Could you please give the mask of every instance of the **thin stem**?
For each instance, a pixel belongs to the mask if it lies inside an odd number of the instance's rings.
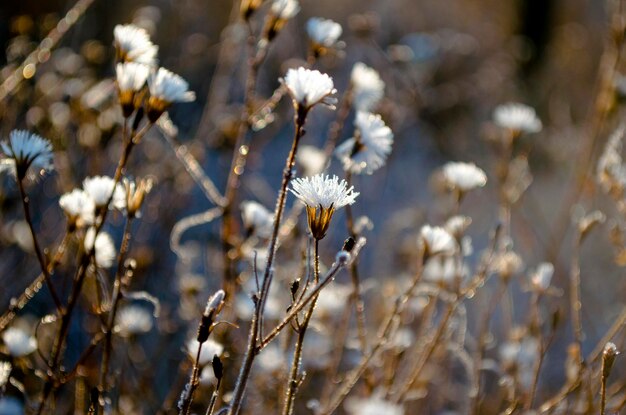
[[[341,104],[337,111],[337,116],[335,120],[330,126],[328,136],[324,147],[324,151],[327,161],[328,166],[332,159],[332,155],[335,149],[338,140],[340,136],[347,118],[350,113],[353,99],[353,86],[350,82],[350,84],[345,91],[341,100]]]
[[[580,258],[581,236],[578,232],[574,241],[571,260],[570,283],[570,310],[572,322],[572,327],[575,341],[578,347],[578,350],[582,351],[583,333],[581,318],[581,310],[582,306],[580,294]],[[579,370],[582,371],[584,364],[581,352],[581,359],[579,363]]]
[[[203,343],[199,343],[197,352],[194,363],[191,377],[189,381],[188,387],[189,389],[182,393],[186,394],[182,404],[180,407],[179,415],[190,415],[191,405],[193,401],[193,396],[199,384],[200,363],[199,364]]]
[[[49,289],[58,312],[62,312],[62,303],[52,283],[48,269],[35,232],[30,212],[30,201],[24,189],[23,178],[18,178],[17,182],[21,197],[25,219],[28,225],[32,239],[35,252],[47,285]]]
[[[212,415],[214,412],[215,407],[218,396],[218,395],[222,380],[222,378],[218,378],[210,400],[210,402],[206,412],[206,415]]]

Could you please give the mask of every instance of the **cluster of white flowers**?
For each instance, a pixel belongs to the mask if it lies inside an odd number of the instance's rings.
[[[22,130],[11,130],[8,142],[0,142],[0,147],[5,156],[1,158],[12,161],[2,163],[9,168],[14,170],[20,180],[24,178],[29,168],[35,169],[40,174],[53,169],[53,151],[51,143],[38,135]]]
[[[303,67],[295,69],[289,69],[285,77],[281,80],[286,86],[290,95],[294,101],[294,104],[308,109],[319,103],[321,103],[331,107],[336,103],[335,99],[331,97],[336,91],[331,77],[316,70],[310,70]]]
[[[370,111],[374,110],[384,95],[385,84],[376,70],[358,61],[354,66],[351,73],[351,81],[353,98],[353,102],[356,109],[362,111]]]
[[[14,357],[20,357],[25,356],[33,352],[37,349],[37,341],[33,336],[21,328],[17,327],[12,327],[5,330],[2,334],[2,339],[9,354]]]
[[[393,140],[393,134],[390,128],[385,124],[380,115],[376,115],[368,112],[359,111],[356,116],[355,125],[357,130],[355,136],[347,140],[339,146],[337,148],[335,153],[342,162],[344,170],[357,174],[365,173],[371,174],[384,165],[387,157],[391,151]]]
[[[542,130],[542,122],[537,116],[535,111],[533,108],[523,104],[517,103],[509,103],[498,106],[495,110],[493,116],[495,124],[501,127],[517,133],[527,132],[525,133],[536,133]]]
[[[466,192],[485,185],[487,181],[487,177],[484,171],[472,163],[456,162],[448,162],[442,167],[443,175],[447,185],[452,189],[462,192]]]

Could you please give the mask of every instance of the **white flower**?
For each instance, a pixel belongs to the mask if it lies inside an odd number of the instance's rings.
[[[342,28],[340,24],[328,19],[326,19],[315,17],[308,20],[306,28],[309,36],[313,42],[325,47],[331,47],[335,44],[342,33]]]
[[[457,266],[457,262],[454,257],[448,256],[442,256],[440,257],[429,258],[426,262],[423,271],[423,277],[425,281],[443,284],[449,283],[455,280],[459,274],[459,267]]]
[[[141,306],[131,305],[123,308],[118,312],[116,320],[117,324],[117,328],[123,336],[127,336],[149,332],[152,328],[153,324],[153,317],[151,313]]]
[[[302,202],[309,207],[315,208],[320,207],[326,209],[337,209],[349,204],[353,204],[360,193],[354,191],[353,185],[348,188],[348,183],[344,180],[339,181],[338,177],[333,175],[332,177],[323,174],[319,174],[311,177],[293,179],[291,192]]]
[[[282,81],[286,86],[293,100],[299,105],[309,108],[320,102],[328,105],[332,105],[337,101],[329,96],[336,92],[332,78],[316,70],[311,70],[301,67],[297,69],[289,69],[285,77]]]
[[[114,41],[117,53],[118,60],[122,62],[135,62],[151,66],[156,66],[156,57],[158,50],[158,46],[154,45],[150,39],[148,34],[145,29],[139,27],[131,24],[126,25],[117,25],[114,29]]]
[[[469,217],[461,215],[457,215],[449,218],[445,223],[444,228],[452,235],[457,239],[461,237],[465,232],[473,220]]]
[[[493,118],[495,123],[499,126],[516,132],[520,132],[535,133],[541,131],[542,127],[541,120],[538,118],[534,109],[526,105],[517,103],[508,103],[499,106],[495,109]]]
[[[144,64],[132,62],[128,62],[126,63],[118,63],[116,66],[116,70],[117,82],[120,92],[136,92],[142,89],[146,82],[150,73],[150,67]]]
[[[95,240],[95,259],[96,265],[100,268],[108,268],[112,266],[116,256],[116,249],[112,238],[107,232],[99,232]],[[94,240],[95,230],[92,226],[87,232],[84,239],[84,246],[86,250],[91,250],[94,246]]]
[[[9,166],[14,165],[19,179],[24,177],[31,166],[39,172],[48,171],[53,169],[53,151],[51,143],[38,135],[22,130],[12,130],[10,134],[8,142],[1,142],[0,146],[5,155],[10,159],[14,160],[14,163],[3,163]]]
[[[208,386],[214,384],[216,381],[215,374],[212,366],[208,365],[201,370],[201,372],[199,381],[201,385],[203,385]]]
[[[456,162],[448,162],[443,167],[443,175],[446,182],[451,188],[464,192],[480,187],[482,187],[486,184],[487,180],[485,172],[472,163]]]
[[[375,396],[368,398],[351,398],[346,401],[345,408],[350,415],[404,415],[405,412],[402,406],[398,405]]]
[[[86,178],[83,182],[83,190],[91,197],[97,208],[105,207],[113,192],[113,198],[111,202],[112,207],[120,210],[124,209],[126,205],[125,194],[123,187],[119,183],[115,184],[115,182],[111,177],[105,176],[96,176]]]
[[[353,90],[353,103],[357,110],[366,111],[372,111],[383,97],[385,85],[377,71],[358,61],[354,66],[351,73],[351,82]]]
[[[549,288],[550,284],[554,271],[554,267],[551,263],[547,262],[543,262],[537,267],[536,271],[532,273],[530,279],[532,288],[538,291],[545,291]]]
[[[300,6],[297,0],[273,0],[271,7],[271,12],[275,15],[279,17],[280,19],[287,20],[295,16],[300,10]]]
[[[14,357],[21,357],[29,354],[36,350],[37,346],[37,343],[35,338],[21,328],[11,327],[2,333],[2,339],[10,355]]]
[[[202,349],[200,353],[199,364],[203,366],[212,361],[215,355],[221,356],[224,350],[224,346],[210,338],[202,344]],[[187,346],[187,350],[190,356],[195,360],[196,359],[199,343],[195,338],[188,341]]]
[[[427,256],[433,256],[438,254],[445,255],[452,255],[457,251],[458,245],[456,241],[451,234],[444,229],[436,226],[425,225],[421,228],[420,235],[420,239],[424,245]]]
[[[327,160],[325,152],[314,146],[305,145],[300,147],[296,157],[297,162],[302,166],[305,175],[309,176],[321,173],[325,169]]]
[[[11,364],[8,362],[1,361],[3,362],[0,362],[0,389],[6,384],[9,378],[12,368]]]
[[[273,229],[274,215],[269,210],[259,203],[252,201],[244,201],[241,205],[242,217],[244,225],[249,232],[253,233],[262,238],[268,238],[271,236]]]
[[[193,91],[189,91],[189,84],[180,76],[164,68],[159,68],[157,72],[148,78],[149,87],[151,98],[156,98],[169,103],[180,102],[191,102],[195,100],[195,94]]]
[[[367,112],[359,111],[356,116],[355,123],[357,130],[357,138],[351,138],[346,141],[336,149],[336,154],[343,164],[344,170],[357,174],[364,173],[371,174],[384,165],[393,143],[393,134],[390,128],[386,126],[380,115],[371,114]]]
[[[59,200],[59,204],[67,216],[70,223],[80,226],[90,225],[94,223],[95,203],[91,196],[86,191],[79,189],[75,189],[70,192],[63,194]]]

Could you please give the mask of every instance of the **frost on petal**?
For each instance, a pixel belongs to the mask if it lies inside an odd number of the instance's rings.
[[[377,71],[360,62],[354,65],[351,74],[351,82],[353,90],[353,102],[356,109],[363,111],[372,111],[383,97],[385,85]]]
[[[341,161],[345,170],[355,174],[371,174],[385,164],[387,157],[391,152],[393,141],[393,134],[390,128],[385,124],[380,115],[359,111],[354,122],[357,129],[357,136],[347,140],[336,148],[335,154]]]
[[[450,188],[464,192],[480,187],[486,186],[487,178],[485,172],[472,163],[454,162],[449,162],[444,165],[442,170],[445,181]]]
[[[333,82],[331,77],[316,70],[310,70],[303,67],[296,69],[289,69],[286,75],[282,81],[286,86],[293,100],[298,104],[309,108],[321,102],[327,104],[334,104],[335,100],[329,100],[330,96],[336,92]]]
[[[337,176],[331,176],[319,174],[311,177],[299,178],[292,180],[292,187],[290,190],[298,199],[308,206],[314,208],[321,207],[327,209],[332,208],[337,209],[346,205],[354,203],[359,193],[354,191],[353,186],[348,187],[348,183],[344,180],[339,181]]]

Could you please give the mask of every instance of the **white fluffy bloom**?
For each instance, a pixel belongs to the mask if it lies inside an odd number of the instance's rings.
[[[53,151],[51,143],[38,135],[22,130],[12,130],[10,134],[8,142],[1,142],[0,146],[5,155],[10,159],[14,160],[14,163],[3,163],[10,167],[15,166],[18,177],[23,178],[30,167],[34,168],[39,172],[48,171],[53,168]]]
[[[70,192],[63,194],[59,200],[59,204],[71,222],[78,224],[78,226],[90,225],[94,223],[95,203],[91,196],[86,191],[79,189],[75,189]]]
[[[153,324],[153,317],[151,313],[144,308],[136,305],[131,305],[123,308],[118,312],[116,320],[117,328],[122,335],[127,336],[149,332],[152,328]]]
[[[116,66],[116,74],[118,87],[121,92],[136,92],[142,89],[146,82],[150,73],[150,67],[144,64],[133,62],[128,62],[126,63],[118,63]]]
[[[530,278],[532,288],[539,291],[545,291],[549,288],[554,272],[554,265],[548,262],[542,262],[537,268],[531,275]]]
[[[443,228],[435,226],[425,225],[421,228],[420,235],[420,239],[424,245],[427,255],[431,256],[439,254],[444,255],[452,255],[457,251],[458,245],[456,241],[450,233]]]
[[[404,415],[405,412],[402,406],[390,402],[378,397],[374,396],[366,399],[360,398],[351,398],[346,401],[345,408],[350,415]]]
[[[273,0],[271,7],[271,12],[280,18],[285,20],[293,18],[300,10],[300,6],[298,0]]]
[[[107,232],[99,232],[95,240],[95,259],[96,265],[100,268],[108,268],[112,266],[116,256],[116,249],[112,238]],[[87,232],[84,239],[84,246],[86,250],[91,250],[94,246],[95,229],[92,227]]]
[[[168,103],[181,102],[190,102],[195,100],[195,94],[193,91],[189,91],[189,84],[180,76],[164,68],[159,68],[157,72],[151,75],[148,79],[149,88],[151,97]]]
[[[383,97],[385,85],[378,72],[372,68],[358,61],[354,66],[351,73],[351,82],[353,90],[353,103],[357,110],[366,111],[372,111]]]
[[[333,105],[337,101],[329,96],[335,93],[333,81],[331,77],[316,70],[310,70],[300,66],[298,69],[289,69],[285,77],[281,80],[286,86],[293,100],[299,105],[309,108],[320,102],[329,105]]]
[[[464,192],[480,187],[482,187],[486,184],[487,180],[485,172],[472,163],[456,162],[448,162],[443,167],[443,175],[446,182],[451,188]]]
[[[353,185],[348,188],[348,183],[344,180],[339,181],[337,176],[331,176],[320,174],[310,177],[293,179],[291,192],[302,202],[309,207],[316,208],[320,206],[325,209],[337,209],[346,205],[354,203],[359,193],[354,191]]]
[[[12,368],[11,364],[8,362],[4,361],[0,362],[0,389],[6,384],[9,378]]]
[[[135,62],[152,66],[156,66],[156,57],[158,50],[158,46],[154,45],[150,39],[148,34],[145,29],[139,27],[131,24],[126,25],[117,25],[114,29],[114,41],[117,52],[118,60],[122,62]]]
[[[384,165],[387,157],[391,150],[393,142],[393,134],[390,128],[385,124],[380,115],[371,114],[367,112],[359,111],[356,116],[355,123],[357,130],[358,138],[350,138],[340,145],[336,150],[337,157],[342,161],[344,170],[357,174],[364,173],[371,174]]]
[[[315,17],[308,20],[306,28],[307,28],[307,32],[311,40],[315,43],[325,47],[331,47],[335,44],[342,33],[342,28],[340,24],[333,21],[333,20]]]
[[[325,169],[327,160],[325,152],[317,147],[308,145],[301,146],[296,156],[296,160],[304,170],[304,175],[310,176],[321,173]]]
[[[92,199],[98,209],[105,206],[111,195],[113,192],[113,198],[111,202],[111,206],[120,210],[124,209],[126,205],[125,192],[120,183],[115,184],[113,178],[106,176],[95,176],[86,178],[83,182],[83,189]]]
[[[202,349],[200,353],[199,363],[202,367],[208,363],[212,362],[214,355],[221,356],[224,350],[224,346],[214,340],[209,338],[202,345]],[[199,343],[195,338],[188,341],[187,346],[187,350],[189,355],[195,360],[196,359]]]
[[[495,123],[499,126],[513,131],[520,132],[535,133],[541,131],[542,127],[542,122],[537,116],[535,111],[533,108],[523,104],[517,103],[509,103],[498,106],[495,110],[493,118]]]
[[[36,350],[37,346],[36,339],[24,330],[17,327],[10,327],[2,333],[2,339],[10,355],[14,357],[21,357],[29,354]]]
[[[261,204],[253,201],[244,201],[241,205],[242,217],[244,226],[251,232],[262,238],[268,238],[272,235],[274,217],[273,212],[271,212]]]

